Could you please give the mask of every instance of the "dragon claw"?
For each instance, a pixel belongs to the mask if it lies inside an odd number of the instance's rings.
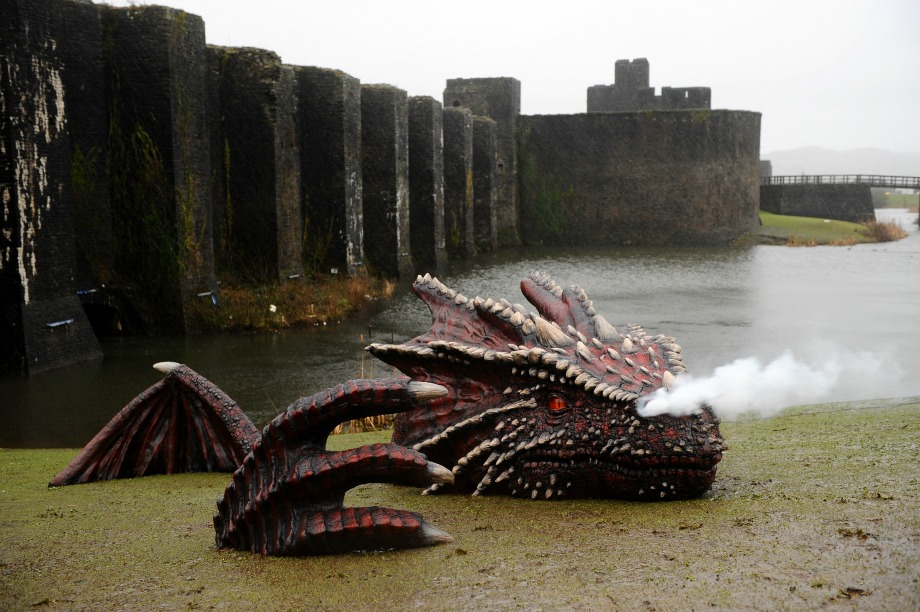
[[[375,444],[342,451],[326,451],[327,434],[340,422],[365,416],[404,411],[446,394],[446,389],[439,385],[399,378],[386,380],[352,381],[300,400],[269,424],[236,473],[218,505],[218,512],[214,519],[217,546],[273,555],[327,554],[359,550],[420,547],[450,541],[450,535],[424,521],[417,513],[380,507],[346,508],[343,503],[346,491],[362,483],[381,482],[423,487],[438,483],[453,483],[453,474],[447,468],[427,460],[423,453],[395,444]]]

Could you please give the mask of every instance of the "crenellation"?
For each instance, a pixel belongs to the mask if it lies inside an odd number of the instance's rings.
[[[611,85],[597,85],[587,88],[587,112],[629,112],[647,110],[668,110],[711,109],[711,90],[707,87],[662,87],[661,95],[656,96],[654,87],[649,87],[649,62],[645,57],[630,61],[623,59],[615,61],[615,82]]]

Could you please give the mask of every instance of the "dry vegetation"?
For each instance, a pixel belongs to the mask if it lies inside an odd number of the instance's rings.
[[[863,224],[866,229],[866,234],[871,237],[873,242],[891,242],[905,238],[908,234],[899,224],[884,222],[871,221]]]
[[[342,320],[352,311],[371,299],[392,296],[396,286],[392,281],[365,276],[349,277],[334,275],[318,276],[260,285],[250,285],[230,280],[222,283],[219,300],[216,306],[206,299],[196,304],[193,315],[197,328],[203,331],[270,331],[292,326],[314,325]]]

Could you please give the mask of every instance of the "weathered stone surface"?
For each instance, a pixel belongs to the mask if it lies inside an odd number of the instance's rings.
[[[209,51],[212,79],[212,100],[216,98],[218,122],[211,147],[215,165],[220,162],[216,187],[222,190],[214,194],[216,235],[221,268],[258,281],[281,280],[302,274],[301,167],[299,135],[296,122],[298,109],[295,69],[284,65],[275,53],[259,49],[211,47]]]
[[[522,235],[527,243],[588,244],[722,244],[758,226],[760,113],[741,111],[693,111],[650,111],[635,113],[596,113],[560,116],[528,116],[520,118]]]
[[[311,67],[297,67],[296,71],[299,91],[304,197],[304,263],[308,269],[326,272],[334,271],[355,275],[363,270],[363,244],[362,179],[360,153],[361,131],[361,93],[359,80],[339,70]]]
[[[107,109],[102,20],[101,7],[88,1],[69,1],[60,3],[65,35],[59,38],[59,50],[65,66],[62,76],[68,119],[68,129],[73,149],[70,174],[76,256],[75,278],[79,290],[89,291],[111,282],[111,273],[116,267],[109,176],[107,167],[109,119]]]
[[[489,117],[474,116],[473,125],[473,180],[474,202],[474,239],[477,251],[484,252],[495,250],[498,245],[497,218],[497,195],[496,122]]]
[[[63,17],[59,3],[48,0],[5,0],[2,6],[6,25],[0,44],[0,177],[0,341],[0,367],[35,372],[101,356],[100,349],[77,298],[74,280],[75,248],[70,176],[73,151],[68,130],[69,117],[62,76],[65,68],[58,42],[65,34]]]
[[[133,296],[134,302],[151,332],[190,332],[186,315],[200,292],[217,291],[211,234],[210,147],[207,117],[207,62],[203,20],[197,16],[166,7],[140,6],[121,9],[103,7],[104,46],[108,75],[106,97],[110,105],[109,156],[116,256],[119,272]]]
[[[408,105],[409,137],[409,177],[410,235],[411,249],[414,266],[418,271],[443,266],[446,261],[444,220],[444,166],[443,143],[443,112],[441,103],[430,96],[410,97]]]
[[[471,256],[475,254],[473,208],[473,115],[467,107],[445,107],[443,113],[444,148],[445,205],[444,212],[446,246],[449,257],[454,258]]]
[[[799,185],[761,185],[760,190],[760,209],[776,214],[831,219],[858,223],[875,220],[875,215],[870,186],[866,184],[803,184]]]
[[[498,238],[500,246],[520,244],[519,222],[518,169],[516,127],[521,107],[521,83],[517,79],[508,77],[492,78],[448,79],[443,99],[445,107],[467,107],[476,115],[489,117],[496,121],[496,217]]]
[[[364,250],[370,271],[390,277],[411,275],[413,271],[410,249],[410,213],[409,202],[408,99],[405,91],[389,85],[363,85],[361,89],[362,165],[363,221],[367,230],[364,234]]]

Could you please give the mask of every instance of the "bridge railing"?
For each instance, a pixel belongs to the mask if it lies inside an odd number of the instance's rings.
[[[868,184],[875,187],[903,188],[920,190],[920,177],[860,174],[849,174],[847,175],[801,175],[769,176],[761,177],[761,185],[784,185],[807,184]]]

